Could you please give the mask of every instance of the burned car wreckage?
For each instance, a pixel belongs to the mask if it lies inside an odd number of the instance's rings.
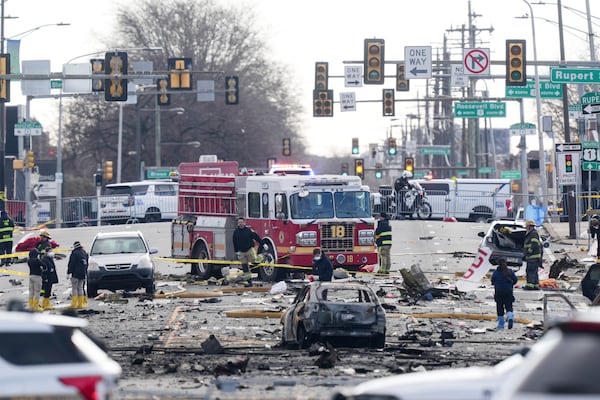
[[[480,248],[486,249],[489,254],[489,262],[493,265],[498,265],[498,260],[502,258],[506,259],[508,266],[515,267],[519,267],[523,264],[525,235],[527,231],[524,224],[516,222],[499,220],[492,222],[487,232],[479,232],[478,236],[483,238]],[[543,246],[548,248],[550,244],[547,237],[539,235]]]

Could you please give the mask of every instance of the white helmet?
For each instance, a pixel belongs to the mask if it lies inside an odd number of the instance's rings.
[[[402,179],[403,178],[409,179],[407,178],[412,178],[412,173],[406,170],[404,170],[401,175]]]

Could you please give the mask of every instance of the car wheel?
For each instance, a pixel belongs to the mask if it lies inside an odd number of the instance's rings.
[[[93,298],[97,296],[98,294],[98,287],[95,285],[88,283],[87,288],[87,297],[89,298]]]
[[[161,220],[161,214],[160,209],[152,207],[154,208],[149,208],[146,212],[144,218],[145,222],[160,222]]]
[[[380,348],[384,348],[385,344],[385,334],[375,334],[371,340],[371,348],[379,349]]]
[[[271,266],[261,266],[258,271],[259,278],[264,282],[276,282],[280,281],[285,280],[286,276],[286,272],[284,269]],[[269,244],[269,249],[264,252],[264,263],[271,264],[275,263],[276,261],[273,250]]]
[[[154,295],[155,291],[155,284],[156,283],[152,282],[145,287],[145,291],[147,295]]]
[[[202,280],[208,280],[212,275],[212,267],[210,264],[201,262],[199,263],[191,263],[191,274],[197,276]],[[208,259],[208,251],[203,243],[200,243],[195,246],[192,257],[194,259]]]

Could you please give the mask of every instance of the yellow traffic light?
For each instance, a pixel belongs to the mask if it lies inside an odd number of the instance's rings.
[[[414,173],[414,158],[410,157],[407,157],[405,160],[405,170],[411,173]]]
[[[239,78],[236,76],[225,76],[225,103],[228,105],[235,105],[239,103]]]
[[[362,180],[364,177],[364,161],[361,157],[360,159],[355,159],[355,175],[360,177]]]
[[[10,102],[10,80],[6,79],[0,79],[0,102]],[[7,75],[11,73],[10,66],[10,54],[0,54],[0,74]]]
[[[506,86],[527,86],[526,67],[526,40],[506,40]]]
[[[396,73],[396,90],[399,91],[409,91],[410,84],[409,80],[405,78],[405,63],[399,63],[395,65],[397,66]]]
[[[105,54],[104,66],[106,70],[106,74],[111,75],[111,78],[105,79],[104,83],[105,101],[127,101],[127,79],[122,79],[121,75],[127,75],[128,67],[127,56],[127,52],[112,52]]]
[[[35,159],[34,152],[32,151],[27,151],[26,153],[25,164],[25,168],[31,169],[35,167]]]
[[[90,61],[92,68],[92,75],[97,74],[104,74],[104,59],[91,59]],[[100,92],[104,90],[104,83],[103,79],[92,78],[92,92]]]
[[[313,117],[333,117],[333,90],[323,90],[325,91],[313,90]]]
[[[384,39],[364,39],[364,84],[384,84],[384,66],[385,62],[384,55]]]
[[[328,90],[328,62],[315,62],[315,90]]]
[[[284,138],[282,141],[282,155],[285,156],[291,156],[291,139],[289,138]]]
[[[168,58],[169,80],[169,89],[174,90],[181,90],[192,89],[192,79],[191,75],[192,67],[192,58]]]
[[[157,79],[157,88],[159,93],[157,95],[157,104],[160,106],[166,106],[170,105],[170,96],[168,93],[168,83],[167,79],[161,78],[163,79]]]
[[[395,116],[395,94],[394,89],[383,89],[382,95],[383,111],[383,116]]]
[[[113,177],[113,162],[111,161],[105,161],[104,163],[103,176],[104,180],[111,180]]]

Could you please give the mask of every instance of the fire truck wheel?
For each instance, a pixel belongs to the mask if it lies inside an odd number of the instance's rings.
[[[206,280],[210,278],[213,274],[213,269],[211,264],[203,263],[191,263],[191,274],[197,276],[202,280]],[[192,257],[194,259],[198,259],[202,260],[204,259],[208,259],[208,251],[203,243],[200,243],[195,246]]]

